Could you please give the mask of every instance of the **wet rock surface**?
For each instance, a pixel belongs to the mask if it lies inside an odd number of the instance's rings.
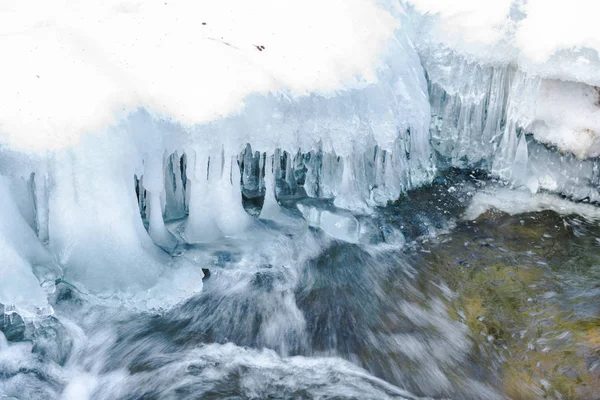
[[[575,215],[562,216],[550,211],[511,215],[492,210],[473,221],[459,222],[452,232],[420,245],[425,254],[421,259],[428,265],[419,278],[426,287],[444,281],[454,295],[448,302],[450,315],[468,327],[478,363],[497,377],[497,385],[508,397],[516,399],[542,398],[563,399],[595,399],[600,391],[600,382],[596,361],[600,352],[600,249],[597,239],[600,233],[597,223]]]

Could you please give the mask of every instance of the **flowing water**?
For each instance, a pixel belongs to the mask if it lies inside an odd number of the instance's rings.
[[[396,399],[431,398],[479,399],[526,398],[595,399],[600,392],[600,233],[594,206],[538,195],[529,206],[518,200],[519,195],[482,176],[454,172],[368,216],[355,216],[337,209],[330,202],[302,199],[282,199],[286,216],[277,222],[258,221],[243,235],[208,245],[180,245],[175,254],[204,269],[203,288],[196,296],[171,309],[149,313],[86,295],[68,282],[58,281],[52,295],[53,316],[25,322],[9,309],[0,325],[0,398],[35,399]],[[168,228],[176,234],[184,221],[174,221]],[[501,211],[503,206],[519,211],[513,214]]]

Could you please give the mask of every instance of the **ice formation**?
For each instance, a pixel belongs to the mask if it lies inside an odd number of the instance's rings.
[[[0,5],[0,51],[8,60],[0,77],[0,188],[2,200],[0,228],[3,280],[0,284],[0,301],[24,313],[49,312],[44,296],[58,278],[101,297],[156,305],[150,297],[171,280],[179,281],[189,266],[172,258],[181,244],[202,246],[225,238],[238,238],[262,222],[297,224],[300,218],[339,239],[354,242],[360,240],[360,216],[433,179],[437,167],[480,167],[516,186],[560,193],[578,200],[599,201],[600,109],[600,41],[595,29],[596,2],[577,0],[566,10],[540,0],[462,1],[411,0],[407,2],[364,0],[290,2],[254,1],[197,2],[180,0],[142,3],[126,0],[81,3],[28,1]],[[283,198],[326,198],[326,207],[302,202],[294,216],[278,204]],[[244,201],[262,205],[253,215],[244,209]],[[176,287],[180,297],[202,286]],[[564,20],[569,29],[555,29]]]
[[[432,111],[431,134],[432,144],[442,166],[481,167],[518,186],[525,186],[534,192],[540,189],[558,192],[578,200],[598,201],[598,165],[600,125],[600,40],[594,20],[600,9],[597,1],[579,0],[566,7],[556,2],[510,0],[483,2],[467,0],[449,3],[432,0],[410,0],[411,10],[417,27],[416,44],[427,74]]]
[[[464,398],[498,398],[491,386],[469,378],[480,370],[453,375],[471,359],[467,326],[450,317],[441,298],[424,299],[412,282],[418,273],[401,253],[417,239],[451,228],[459,215],[474,220],[491,208],[510,213],[548,210],[600,220],[600,39],[596,20],[600,10],[597,0],[572,0],[568,5],[548,0],[338,0],[105,1],[23,0],[0,3],[0,186],[0,319],[0,395],[66,399],[109,398],[145,393],[149,396],[208,393],[228,381],[243,393],[259,398],[281,393],[368,398],[417,398],[395,386],[418,388],[425,395],[447,397],[459,387]],[[452,174],[471,174],[472,181],[453,183]],[[439,294],[450,300],[454,294],[442,282]],[[414,190],[435,180],[430,189]],[[418,293],[418,304],[408,300]]]
[[[208,4],[186,1],[140,3],[121,0],[86,4],[29,1],[3,5],[0,15],[0,51],[11,59],[0,79],[0,140],[2,189],[6,194],[1,241],[12,278],[0,284],[0,302],[31,311],[45,307],[45,293],[38,284],[61,279],[87,293],[134,302],[151,302],[148,298],[173,270],[186,268],[170,257],[179,243],[200,244],[240,235],[261,219],[287,224],[299,219],[280,210],[276,197],[305,196],[334,199],[336,206],[367,214],[375,206],[397,198],[401,192],[430,181],[434,172],[428,136],[429,112],[425,75],[411,39],[411,23],[401,3],[363,0],[283,4],[266,1],[251,2],[231,1]],[[243,209],[242,198],[266,198],[259,218],[252,217]],[[187,220],[173,231],[168,223],[183,218]],[[33,295],[18,297],[28,284]]]

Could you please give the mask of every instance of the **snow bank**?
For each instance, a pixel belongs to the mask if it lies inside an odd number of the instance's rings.
[[[536,138],[545,143],[556,146],[560,149],[574,154],[581,159],[600,156],[600,88],[595,88],[582,83],[568,82],[563,82],[555,80],[544,80],[541,85],[533,121],[527,128]]]
[[[141,107],[156,115],[190,125],[209,122],[241,110],[245,99],[251,93],[266,93],[284,90],[292,96],[305,95],[310,93],[335,94],[336,90],[363,87],[376,81],[376,68],[400,21],[373,1],[351,0],[280,2],[267,0],[203,2],[177,0],[140,2],[124,0],[74,2],[30,0],[3,5],[0,14],[0,53],[6,61],[1,76],[0,114],[1,142],[29,151],[61,148],[75,143],[84,133],[101,129]]]

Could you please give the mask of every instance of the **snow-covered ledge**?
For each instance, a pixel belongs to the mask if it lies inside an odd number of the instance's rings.
[[[264,161],[280,154],[312,154],[307,177],[311,193],[337,197],[336,203],[366,212],[373,206],[398,197],[400,192],[430,181],[434,172],[428,136],[430,114],[425,76],[413,44],[411,22],[400,2],[366,0],[298,1],[149,1],[112,0],[100,2],[23,1],[2,5],[0,11],[0,52],[4,59],[0,83],[0,172],[7,203],[20,205],[20,213],[15,215],[13,206],[0,208],[0,220],[19,219],[19,229],[28,230],[32,248],[12,247],[0,255],[0,262],[14,260],[11,282],[0,282],[0,302],[31,312],[44,308],[45,296],[40,287],[36,296],[17,297],[9,286],[63,278],[90,293],[126,299],[134,305],[153,304],[153,296],[178,293],[160,304],[176,302],[189,291],[198,290],[201,284],[185,286],[190,279],[178,279],[178,272],[190,267],[166,256],[175,243],[162,218],[181,214],[185,184],[190,216],[182,236],[195,243],[242,233],[254,220],[242,208],[239,178],[240,155],[248,143],[263,156],[256,164],[260,182],[267,167],[281,179],[281,167]],[[38,247],[48,251],[47,268],[55,276],[35,276]],[[0,228],[0,243],[10,247],[11,225]],[[293,184],[293,162],[288,156],[284,179]],[[185,179],[177,161],[182,154],[186,162]],[[144,227],[138,206],[142,204],[148,226]],[[276,202],[271,204],[270,217],[279,215]],[[158,290],[170,284],[177,290]]]

